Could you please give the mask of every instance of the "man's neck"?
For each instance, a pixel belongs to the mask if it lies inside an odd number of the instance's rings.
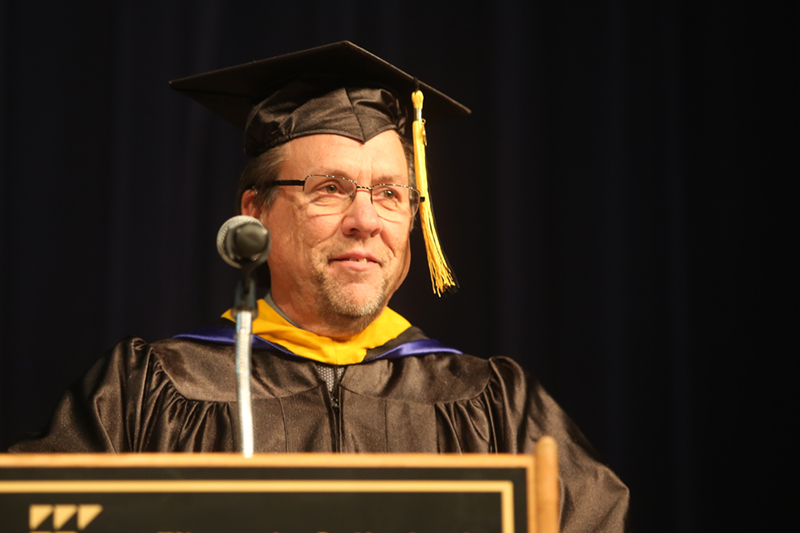
[[[274,301],[271,291],[268,291],[264,299],[269,306],[273,309],[283,318],[292,325],[301,329],[302,329],[284,313]]]

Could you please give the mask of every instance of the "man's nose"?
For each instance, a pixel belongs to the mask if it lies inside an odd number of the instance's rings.
[[[358,233],[371,236],[379,233],[382,227],[382,222],[376,211],[372,201],[372,191],[367,188],[358,188],[350,205],[345,212],[345,216],[343,222],[343,231],[347,234]]]

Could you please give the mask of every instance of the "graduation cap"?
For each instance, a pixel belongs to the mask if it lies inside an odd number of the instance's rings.
[[[470,109],[351,42],[344,41],[319,47],[188,77],[170,82],[171,87],[189,96],[244,131],[244,148],[248,155],[255,156],[297,137],[322,133],[342,135],[364,143],[386,130],[395,130],[401,135],[408,135],[407,122],[413,118],[412,136],[414,142],[416,182],[423,198],[420,214],[434,291],[438,294],[457,286],[438,241],[428,188],[425,161],[425,130],[421,112],[424,92],[427,119],[434,120],[469,115]]]

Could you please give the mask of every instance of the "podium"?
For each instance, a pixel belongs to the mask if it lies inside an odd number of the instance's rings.
[[[395,533],[554,533],[558,531],[558,483],[554,441],[549,440],[537,445],[537,456],[514,455],[296,454],[256,455],[248,459],[235,454],[72,454],[0,455],[0,533],[84,532],[89,533],[242,533]]]

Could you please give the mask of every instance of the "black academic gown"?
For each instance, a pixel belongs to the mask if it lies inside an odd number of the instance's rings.
[[[565,533],[581,531],[624,531],[629,492],[609,468],[598,461],[588,441],[538,382],[509,358],[498,357],[486,360],[462,354],[434,353],[398,358],[381,358],[382,349],[370,350],[366,362],[348,366],[332,395],[318,371],[318,363],[272,349],[253,349],[252,389],[255,452],[531,453],[539,436],[549,434],[558,441],[562,486],[562,529]],[[149,344],[139,339],[123,340],[64,395],[47,429],[16,444],[11,452],[179,452],[234,451],[239,450],[234,355],[234,347],[189,339],[172,339]],[[425,337],[412,327],[388,346]]]

